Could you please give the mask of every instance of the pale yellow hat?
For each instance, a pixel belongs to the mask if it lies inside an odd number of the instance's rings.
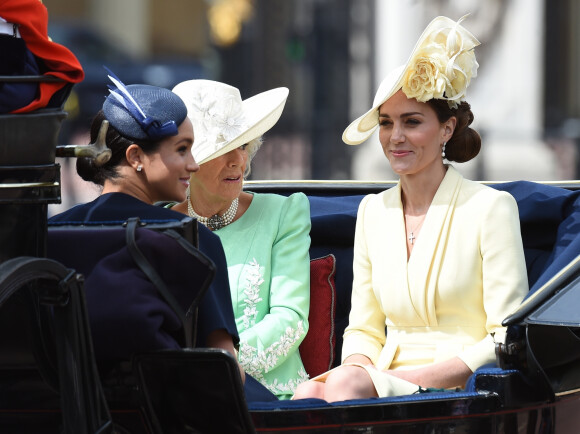
[[[478,64],[475,58],[474,47],[480,44],[476,37],[459,24],[468,16],[463,17],[456,22],[446,17],[440,16],[431,21],[418,40],[407,63],[396,68],[387,75],[381,83],[374,98],[372,108],[349,125],[345,130],[342,137],[346,144],[357,145],[366,140],[374,131],[378,125],[378,108],[400,89],[410,98],[423,102],[433,99],[443,99],[448,101],[450,107],[457,107],[457,102],[464,99],[470,80],[477,75]]]

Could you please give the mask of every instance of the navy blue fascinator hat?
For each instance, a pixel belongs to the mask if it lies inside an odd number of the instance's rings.
[[[178,127],[185,119],[187,115],[187,109],[182,99],[170,90],[154,86],[138,84],[125,86],[111,71],[107,69],[110,78],[114,85],[109,85],[110,92],[103,105],[103,112],[109,122],[120,134],[129,139],[135,140],[158,141],[170,136],[178,135]]]

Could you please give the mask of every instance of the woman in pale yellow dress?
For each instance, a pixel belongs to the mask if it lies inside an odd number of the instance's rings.
[[[495,361],[495,343],[504,341],[505,329],[500,323],[521,301],[528,290],[525,263],[516,201],[508,194],[463,178],[449,162],[467,162],[479,153],[482,139],[470,127],[473,117],[469,104],[464,101],[466,89],[477,70],[474,49],[480,42],[459,23],[445,17],[438,17],[431,22],[420,38],[408,62],[388,75],[379,87],[372,108],[345,129],[342,140],[351,145],[362,143],[378,127],[381,146],[394,171],[400,178],[397,186],[379,194],[366,196],[359,206],[354,245],[352,307],[342,349],[342,365],[299,386],[293,399],[312,397],[333,401],[411,394],[422,388],[462,388],[472,372],[480,366]]]

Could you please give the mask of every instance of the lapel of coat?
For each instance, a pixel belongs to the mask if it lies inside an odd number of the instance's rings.
[[[401,199],[401,187],[400,182],[392,189],[384,193],[383,202],[387,214],[376,214],[384,216],[384,221],[376,222],[376,227],[389,229],[384,233],[392,234],[393,239],[388,237],[382,240],[382,244],[389,247],[382,250],[381,267],[385,267],[385,273],[389,282],[388,287],[392,289],[385,294],[378,292],[377,297],[381,298],[387,317],[387,324],[393,321],[398,324],[415,325],[424,323],[423,304],[417,309],[413,295],[410,289],[408,266],[407,262],[405,221]]]
[[[416,311],[426,325],[436,326],[437,322],[435,300],[438,277],[445,253],[446,246],[453,214],[463,178],[453,167],[449,166],[446,174],[434,198],[426,216],[420,235],[417,240],[407,266],[409,294]]]

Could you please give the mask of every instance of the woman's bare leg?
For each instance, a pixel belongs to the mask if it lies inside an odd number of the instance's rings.
[[[357,366],[343,366],[331,372],[326,380],[326,386],[324,390],[324,399],[329,402],[340,401],[352,399],[365,399],[378,396],[373,383],[368,373],[364,368]]]
[[[298,385],[298,386],[292,399],[294,400],[298,399],[315,398],[324,399],[324,393],[325,383],[311,380],[309,380]]]
[[[366,370],[358,366],[342,366],[329,373],[325,383],[311,380],[303,383],[298,386],[294,395],[293,399],[319,398],[331,402],[352,399],[364,399],[372,397],[377,397],[377,393],[373,383]]]

